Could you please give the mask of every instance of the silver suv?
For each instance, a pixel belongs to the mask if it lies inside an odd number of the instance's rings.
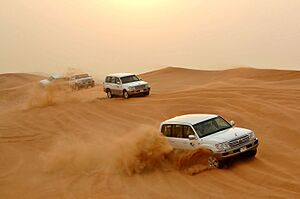
[[[74,90],[80,90],[82,88],[94,87],[95,86],[95,82],[93,78],[87,74],[75,74],[77,75],[72,75],[69,80],[69,86]]]
[[[131,96],[139,94],[146,96],[150,94],[150,87],[148,83],[144,81],[134,74],[130,73],[115,73],[117,74],[113,74],[106,76],[105,81],[104,83],[103,81],[103,88],[104,92],[106,92],[108,98],[112,98],[114,96],[122,96],[126,99],[127,99]]]
[[[251,157],[255,156],[259,142],[253,131],[243,128],[234,127],[234,121],[228,122],[220,116],[212,114],[189,114],[172,118],[161,123],[160,129],[162,133],[167,139],[174,149],[180,149],[191,150],[199,148],[205,148],[211,151],[214,154],[209,158],[208,163],[210,167],[222,168],[227,158],[236,156],[240,154],[245,154]]]

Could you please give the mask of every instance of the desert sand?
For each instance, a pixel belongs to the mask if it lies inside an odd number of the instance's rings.
[[[44,77],[26,74],[0,74],[0,199],[55,199],[134,198],[282,198],[300,198],[300,120],[300,71],[269,70],[242,68],[220,71],[202,71],[170,67],[140,75],[153,86],[150,97],[139,97],[126,100],[121,98],[107,99],[100,86],[75,92],[53,88],[44,90],[39,87],[37,82]],[[213,113],[222,115],[228,120],[233,119],[238,126],[253,129],[260,141],[257,157],[251,159],[239,158],[234,161],[225,169],[207,169],[205,162],[208,154],[204,151],[185,153],[174,153],[158,132],[160,122],[171,117],[189,113]]]

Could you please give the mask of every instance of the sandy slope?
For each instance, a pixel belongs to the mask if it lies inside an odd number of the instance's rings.
[[[78,92],[58,91],[54,88],[46,91],[35,86],[39,77],[20,74],[0,75],[0,198],[24,198],[28,199],[43,198],[173,198],[300,198],[300,141],[299,136],[300,122],[300,71],[260,70],[247,68],[222,71],[199,71],[176,68],[167,68],[142,75],[143,79],[151,83],[153,91],[151,96],[144,98],[132,98],[126,101],[120,98],[107,100],[100,86]],[[194,154],[178,154],[170,153],[170,147],[157,134],[158,125],[162,120],[185,113],[219,113],[229,120],[234,119],[238,126],[250,128],[255,131],[261,142],[258,155],[253,159],[239,159],[231,163],[230,167],[222,170],[207,170],[203,162],[207,156],[204,150]],[[200,160],[193,166],[195,159]]]

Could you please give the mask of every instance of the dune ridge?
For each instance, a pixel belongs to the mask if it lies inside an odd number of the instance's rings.
[[[124,100],[122,98],[106,99],[101,86],[75,92],[53,89],[50,97],[55,103],[39,105],[45,98],[39,94],[48,93],[36,87],[37,81],[43,78],[35,75],[19,74],[0,74],[0,198],[104,198],[300,198],[300,162],[299,133],[300,125],[297,120],[300,116],[300,71],[268,70],[248,68],[241,68],[222,71],[202,71],[170,67],[140,75],[152,85],[152,94],[148,97],[141,97]],[[186,113],[211,113],[220,114],[229,120],[234,119],[238,126],[253,129],[260,139],[259,151],[255,159],[238,159],[232,162],[225,170],[207,169],[203,163],[207,156],[207,152],[181,154],[171,153],[169,147],[158,135],[159,124],[163,120]],[[37,102],[29,107],[32,99]]]

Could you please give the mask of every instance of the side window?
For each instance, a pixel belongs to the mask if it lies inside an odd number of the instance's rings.
[[[110,83],[116,84],[116,78],[115,77],[111,77],[111,82]]]
[[[166,125],[168,124],[164,125],[163,125],[161,130],[163,134],[167,137],[171,137],[172,130],[172,126],[170,125]]]
[[[183,126],[181,125],[175,125],[177,124],[173,125],[172,133],[172,137],[181,138],[183,138]]]
[[[105,82],[107,83],[111,83],[111,77],[109,76],[107,76]]]
[[[186,125],[184,125],[183,128],[183,138],[188,138],[189,135],[194,135],[194,133],[191,127]]]
[[[116,79],[116,84],[121,84],[120,79],[118,77],[114,78]]]

